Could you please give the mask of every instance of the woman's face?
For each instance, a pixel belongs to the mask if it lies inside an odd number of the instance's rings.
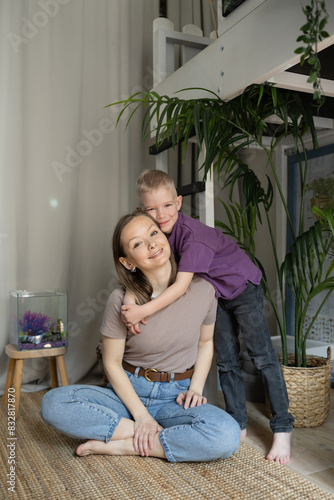
[[[121,243],[126,257],[120,257],[120,261],[127,269],[138,268],[145,274],[150,271],[158,269],[168,262],[171,254],[169,242],[164,234],[151,219],[145,216],[139,216],[131,220],[124,228],[121,234]]]

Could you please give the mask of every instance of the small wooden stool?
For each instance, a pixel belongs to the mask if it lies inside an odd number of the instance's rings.
[[[67,347],[60,347],[44,349],[25,350],[19,351],[15,345],[7,344],[5,348],[5,351],[9,358],[9,363],[5,388],[4,400],[4,405],[8,406],[8,395],[15,396],[14,410],[16,419],[18,416],[22,376],[24,359],[47,357],[49,358],[51,376],[52,388],[58,387],[57,365],[56,362],[57,360],[61,382],[63,386],[69,385],[67,373],[64,359],[64,355],[67,351]],[[8,392],[11,387],[15,388],[13,393]]]

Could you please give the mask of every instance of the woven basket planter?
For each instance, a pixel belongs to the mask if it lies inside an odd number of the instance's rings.
[[[332,363],[331,362],[331,347],[327,348],[327,359],[322,357],[311,355],[307,355],[307,368],[281,365],[287,389],[289,400],[289,412],[295,417],[294,427],[315,427],[319,426],[325,422],[329,413]],[[288,363],[292,365],[294,362],[294,354],[288,354]],[[268,414],[271,419],[270,405],[266,396],[266,405]]]

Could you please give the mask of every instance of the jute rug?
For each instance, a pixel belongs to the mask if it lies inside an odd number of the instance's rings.
[[[244,500],[334,499],[332,495],[282,466],[266,461],[263,456],[246,445],[241,443],[238,453],[226,460],[218,460],[213,462],[172,464],[156,458],[93,456],[80,458],[73,454],[80,441],[66,437],[46,426],[39,415],[40,403],[44,392],[21,394],[20,416],[16,423],[15,440],[9,434],[7,419],[7,409],[0,403],[0,469],[1,473],[0,494],[1,499],[37,500],[82,500],[114,499],[121,500],[187,500],[206,499],[223,500],[227,499]],[[11,484],[15,485],[10,491]]]

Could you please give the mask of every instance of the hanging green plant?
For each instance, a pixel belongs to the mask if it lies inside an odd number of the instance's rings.
[[[326,10],[325,0],[311,0],[311,4],[302,8],[308,22],[299,29],[304,33],[297,38],[297,42],[304,42],[303,46],[298,47],[295,51],[296,54],[301,54],[300,61],[301,67],[305,61],[311,66],[310,75],[307,81],[313,84],[314,93],[313,94],[313,98],[321,105],[324,99],[320,76],[321,64],[318,55],[318,42],[322,41],[325,38],[329,37],[329,33],[324,28],[328,21],[329,16]]]

